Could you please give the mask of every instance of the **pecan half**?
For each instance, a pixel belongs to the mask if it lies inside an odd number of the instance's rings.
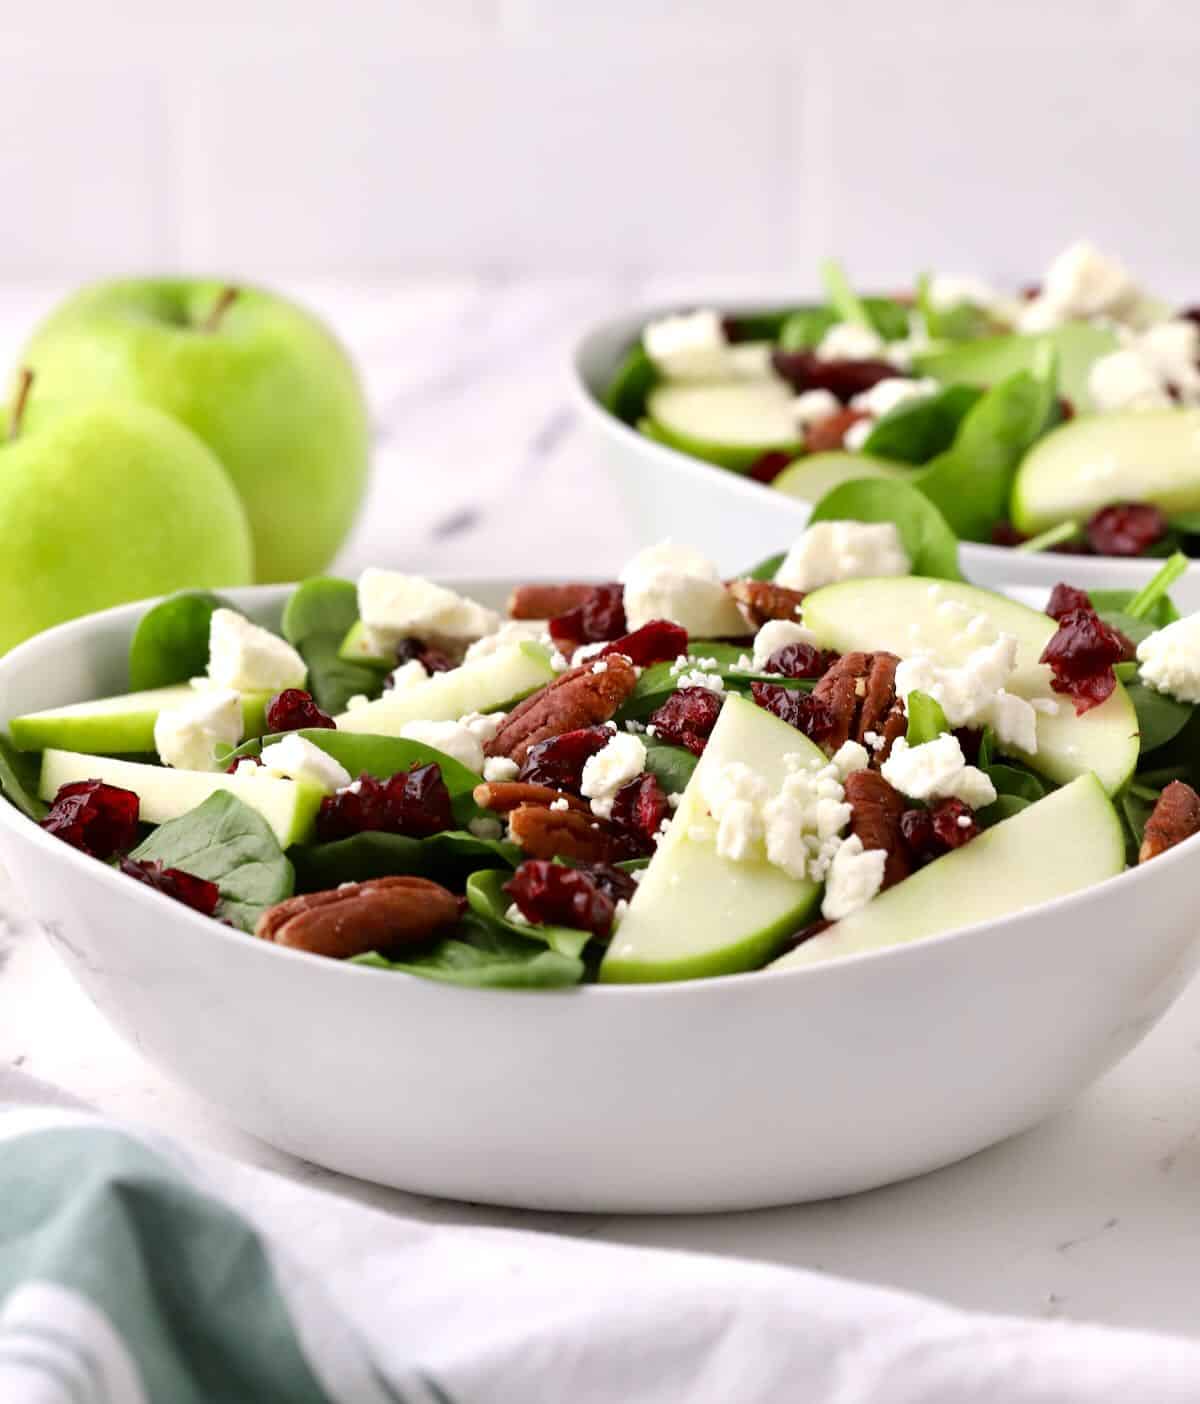
[[[895,672],[900,659],[887,652],[871,653],[853,652],[841,657],[825,674],[813,689],[813,696],[828,705],[835,719],[835,726],[826,743],[835,751],[849,738],[865,744],[865,736],[871,732],[882,739],[882,745],[872,751],[872,765],[879,765],[887,758],[894,740],[906,730],[907,722],[903,707],[895,692]]]
[[[578,607],[593,593],[595,585],[575,582],[563,583],[546,582],[517,585],[511,593],[508,602],[508,613],[510,618],[516,620],[540,620],[553,618]]]
[[[791,622],[799,622],[804,593],[768,581],[746,580],[735,580],[728,583],[727,589],[751,629],[756,631],[765,623],[772,620],[787,620]]]
[[[387,876],[320,892],[293,897],[266,909],[256,925],[256,936],[283,946],[342,960],[372,951],[386,952],[422,944],[458,920],[461,909],[460,899],[437,883],[418,877]]]
[[[905,799],[875,770],[861,770],[848,775],[844,787],[846,800],[851,806],[850,833],[859,837],[865,849],[883,849],[887,855],[884,873],[883,887],[888,888],[911,874],[911,865],[901,828],[901,817],[906,807]]]
[[[548,807],[557,801],[566,800],[568,808],[591,813],[587,801],[548,786],[524,782],[515,781],[511,782],[485,782],[475,787],[472,798],[482,808],[501,813],[507,813],[523,805]]]
[[[632,855],[612,825],[587,813],[576,810],[556,811],[540,806],[523,805],[510,814],[510,836],[530,858],[548,859],[562,857],[590,863],[613,863]]]
[[[809,426],[805,433],[804,444],[806,452],[810,454],[840,450],[844,445],[846,434],[854,424],[867,417],[864,411],[844,408]]]
[[[1146,862],[1200,831],[1200,797],[1193,788],[1181,781],[1173,781],[1163,789],[1146,824],[1138,858],[1139,864]]]
[[[530,746],[564,732],[600,724],[609,720],[633,691],[637,680],[635,668],[623,655],[612,654],[599,663],[591,662],[565,672],[517,705],[508,715],[493,738],[484,748],[487,757],[505,756],[522,763]]]

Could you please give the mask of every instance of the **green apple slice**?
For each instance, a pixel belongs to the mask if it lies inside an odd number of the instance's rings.
[[[355,622],[348,631],[339,649],[339,657],[347,661],[367,664],[390,670],[397,666],[397,662],[395,652],[381,653],[373,642],[365,624],[360,619]]]
[[[1105,414],[1074,420],[1056,429],[1034,446],[1019,467],[1013,486],[1011,513],[1015,526],[1032,535],[1066,520],[1085,521],[1093,512],[1116,501],[1152,502],[1168,514],[1200,510],[1200,409],[1167,409]]]
[[[1089,370],[1096,359],[1118,348],[1118,340],[1114,331],[1084,322],[1073,322],[1043,334],[1013,334],[968,341],[916,354],[913,359],[914,370],[945,384],[965,383],[983,386],[992,385],[1018,371],[1036,369],[1042,346],[1051,346],[1057,361],[1059,391],[1079,409],[1091,409],[1088,382]]]
[[[339,730],[395,737],[406,723],[419,720],[454,720],[472,711],[485,713],[504,709],[555,678],[548,649],[538,644],[524,642],[511,645],[411,686],[336,717]]]
[[[108,754],[154,753],[154,729],[159,712],[196,700],[199,691],[186,683],[40,711],[15,718],[9,724],[11,739],[20,750],[30,751],[56,748],[69,751]],[[241,697],[244,733],[248,737],[262,735],[265,729],[265,710],[271,695],[267,693],[244,693]]]
[[[693,837],[692,829],[708,822],[702,794],[703,776],[731,761],[743,761],[777,790],[788,773],[784,758],[795,755],[826,762],[826,757],[803,734],[742,697],[729,696],[700,761],[684,793],[671,828],[655,854],[615,934],[600,969],[600,981],[617,983],[675,981],[732,973],[760,967],[786,937],[807,922],[820,899],[821,885],[793,878],[765,861],[733,862],[717,855],[712,837]]]
[[[62,785],[94,779],[134,792],[139,796],[141,821],[157,825],[188,813],[217,791],[228,791],[262,815],[272,828],[282,848],[310,840],[324,791],[317,787],[270,775],[235,776],[217,773],[179,770],[142,763],[49,749],[43,755],[39,789],[40,797],[51,803]]]
[[[802,446],[792,410],[794,392],[779,379],[711,384],[664,384],[652,391],[647,400],[648,435],[688,454],[742,472],[769,450],[798,454]]]
[[[925,867],[772,964],[771,970],[795,969],[850,955],[906,943],[1002,917],[1101,882],[1125,870],[1124,836],[1116,812],[1095,776],[1084,775]]]
[[[787,495],[815,504],[830,491],[848,482],[864,479],[912,479],[913,469],[864,455],[834,450],[800,458],[777,476],[771,486]]]
[[[1068,699],[1052,692],[1050,669],[1037,661],[1058,625],[1046,615],[999,595],[963,583],[908,577],[847,581],[810,593],[804,602],[804,621],[822,645],[840,652],[886,650],[905,658],[926,650],[946,665],[962,664],[973,649],[1001,632],[1013,635],[1018,641],[1017,665],[1007,690],[1031,701],[1054,702],[1054,711],[1038,711],[1036,755],[1019,755],[1034,770],[1061,784],[1089,771],[1095,772],[1108,794],[1115,793],[1133,773],[1139,753],[1138,721],[1132,704],[1121,683],[1104,703],[1079,717]],[[941,606],[952,601],[987,619],[981,632],[965,633],[963,616],[941,611]]]

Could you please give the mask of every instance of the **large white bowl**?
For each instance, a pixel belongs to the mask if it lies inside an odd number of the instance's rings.
[[[602,398],[619,364],[648,321],[670,309],[650,308],[618,317],[591,328],[576,346],[571,367],[575,396],[594,447],[596,465],[614,476],[643,536],[648,540],[670,537],[702,546],[729,574],[745,569],[790,544],[807,523],[810,505],[727,470],[704,462],[644,436],[606,410]],[[1012,585],[1050,590],[1057,581],[1066,580],[1080,588],[1139,589],[1160,567],[1160,561],[1024,553],[1005,548],[965,543],[960,548],[960,566],[970,581],[996,589]],[[1200,566],[1197,562],[1172,588],[1173,598],[1187,612],[1200,608]],[[741,307],[732,314],[762,311],[763,307]]]
[[[428,1194],[536,1208],[661,1212],[741,1209],[850,1193],[942,1166],[1028,1127],[1062,1106],[1136,1044],[1182,990],[1197,960],[1194,891],[1200,874],[1200,841],[1193,839],[1147,866],[1029,913],[895,950],[782,974],[755,974],[667,986],[593,987],[557,992],[472,991],[330,961],[268,945],[203,918],[66,846],[0,801],[0,854],[62,958],[97,1006],[138,1050],[263,1140],[338,1171]],[[122,689],[126,645],[144,606],[134,604],[68,624],[28,642],[0,661],[0,714],[6,716]],[[264,623],[277,623],[286,588],[232,591],[237,604]],[[464,584],[473,594],[499,599],[504,587]]]

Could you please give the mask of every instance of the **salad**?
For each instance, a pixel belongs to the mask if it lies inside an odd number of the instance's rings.
[[[276,633],[209,593],[185,592],[148,608],[130,640],[128,693],[14,717],[0,744],[0,787],[9,801],[49,833],[133,880],[255,938],[333,959],[465,985],[523,987],[676,980],[815,963],[996,917],[1102,881],[1200,831],[1200,615],[1180,619],[1167,594],[1185,559],[1173,556],[1138,594],[1056,587],[1044,613],[961,580],[953,538],[938,537],[932,506],[910,487],[912,512],[896,521],[847,516],[814,521],[788,551],[727,582],[700,551],[667,541],[639,552],[612,583],[531,583],[513,590],[507,618],[441,585],[390,570],[366,570],[358,582],[313,578],[291,592]]]
[[[705,308],[652,319],[620,365],[604,397],[609,410],[647,437],[812,503],[843,482],[867,478],[916,486],[937,508],[959,540],[1018,548],[1128,557],[1200,554],[1200,309],[1177,310],[1147,295],[1119,263],[1081,241],[1054,258],[1039,284],[1014,297],[971,278],[923,274],[910,292],[893,297],[860,296],[836,264],[824,265],[825,303],[740,316]]]

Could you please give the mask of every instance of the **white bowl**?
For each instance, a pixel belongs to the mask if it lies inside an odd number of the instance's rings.
[[[139,1051],[263,1140],[338,1171],[432,1195],[544,1209],[665,1212],[745,1209],[855,1192],[942,1166],[1030,1126],[1062,1106],[1136,1044],[1182,990],[1198,957],[1193,895],[1200,872],[1200,840],[1191,840],[1147,866],[1025,914],[894,950],[782,974],[753,974],[684,984],[529,992],[471,991],[277,948],[207,920],[68,847],[0,801],[0,854],[62,958],[97,1006]],[[122,689],[126,645],[144,606],[132,604],[56,628],[0,659],[0,712],[6,716]],[[277,623],[286,588],[231,591],[239,606],[266,624]],[[503,585],[458,587],[498,601]]]
[[[644,436],[609,412],[602,397],[623,357],[649,320],[669,309],[652,308],[614,318],[591,329],[576,346],[571,367],[575,397],[594,446],[596,464],[614,476],[645,540],[673,537],[703,547],[729,574],[746,569],[790,544],[807,523],[810,505],[728,470],[704,462]],[[1049,590],[1061,579],[1081,588],[1138,589],[1156,573],[1161,561],[1025,553],[1007,548],[965,543],[960,546],[960,566],[970,581],[996,589],[1012,585]],[[1172,586],[1172,596],[1185,613],[1200,608],[1200,561]],[[764,306],[737,308],[733,314],[764,310]]]

